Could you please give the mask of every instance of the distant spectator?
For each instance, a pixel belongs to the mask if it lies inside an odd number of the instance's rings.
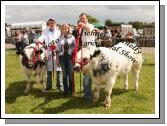
[[[126,38],[128,42],[137,44],[137,42],[136,38],[132,32],[128,32],[126,36]]]
[[[21,39],[21,35],[20,31],[16,31],[15,36],[15,42],[16,48],[19,52],[21,50],[21,46],[22,42]]]
[[[112,30],[112,46],[113,46],[117,44],[117,30]]]
[[[128,32],[126,36],[127,39],[132,39],[133,36],[131,32]]]
[[[117,38],[120,38],[118,39],[122,38],[122,36],[121,29],[118,33],[117,31]]]
[[[118,30],[116,28],[114,31],[114,35],[117,36],[118,32]]]
[[[41,32],[42,33],[40,30],[36,30],[35,33],[37,37],[41,36]]]
[[[27,33],[24,31],[23,32],[21,39],[23,46],[22,44],[23,48],[28,45],[29,45],[29,42]]]
[[[110,47],[112,43],[111,37],[111,33],[107,26],[104,26],[103,30],[100,31],[100,37],[101,41],[100,46],[105,47]],[[97,31],[98,31],[98,30],[97,29]]]
[[[36,34],[35,33],[31,28],[28,34],[29,44],[30,44],[35,42],[35,38]]]
[[[43,33],[39,30],[36,30],[35,33],[35,37],[34,41],[38,40],[38,39],[42,34]]]
[[[5,40],[8,38],[7,31],[6,27],[5,30]]]
[[[108,39],[112,36],[111,35],[110,29],[109,31],[107,26],[104,26],[104,28],[101,32],[101,39]]]

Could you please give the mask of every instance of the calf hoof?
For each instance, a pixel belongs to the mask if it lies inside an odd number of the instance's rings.
[[[106,103],[104,104],[106,112],[108,109],[109,111],[109,109],[111,105],[110,103]]]
[[[109,109],[111,105],[111,101],[105,101],[104,104],[105,109],[108,110]]]
[[[105,106],[105,110],[108,111],[110,107],[111,106]]]

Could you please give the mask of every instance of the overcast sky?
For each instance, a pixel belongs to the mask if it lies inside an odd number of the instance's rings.
[[[151,5],[108,5],[110,6],[102,5],[93,5],[95,6],[89,5],[90,6],[82,5],[55,5],[51,6],[47,5],[39,5],[41,6],[33,5],[27,5],[29,6],[21,5],[6,5],[5,10],[5,20],[8,24],[11,23],[23,22],[34,21],[46,21],[50,18],[55,18],[57,22],[61,24],[64,23],[76,24],[78,17],[81,12],[84,12],[99,19],[99,21],[103,24],[105,19],[110,19],[113,21],[119,22],[123,22],[127,23],[129,21],[137,21],[150,22],[154,22],[155,15],[154,13],[155,7]]]

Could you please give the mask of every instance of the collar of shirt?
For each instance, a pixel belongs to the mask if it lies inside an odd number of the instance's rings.
[[[71,38],[71,35],[70,34],[66,35],[63,35],[64,40],[65,39],[67,39]]]
[[[54,32],[56,30],[54,29],[49,29],[50,32]]]

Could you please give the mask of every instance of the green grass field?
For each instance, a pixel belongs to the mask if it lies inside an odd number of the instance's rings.
[[[79,75],[77,72],[75,75],[75,80],[76,84],[75,88],[76,92],[75,96],[69,96],[63,97],[62,93],[57,90],[54,82],[53,86],[53,90],[45,93],[41,92],[40,84],[34,84],[32,89],[28,95],[24,94],[26,83],[24,79],[24,76],[19,59],[15,53],[15,50],[6,50],[5,69],[5,75],[6,79],[5,80],[5,109],[6,114],[154,114],[155,110],[155,74],[154,76],[155,69],[154,62],[149,60],[149,64],[143,64],[140,76],[139,85],[139,92],[133,91],[133,82],[132,73],[129,73],[129,90],[127,91],[122,90],[123,86],[123,77],[118,77],[116,83],[113,89],[112,98],[112,104],[109,110],[105,111],[103,104],[105,97],[103,89],[101,91],[99,100],[97,104],[92,104],[92,102],[81,97],[80,96]],[[83,96],[83,93],[80,95]]]

